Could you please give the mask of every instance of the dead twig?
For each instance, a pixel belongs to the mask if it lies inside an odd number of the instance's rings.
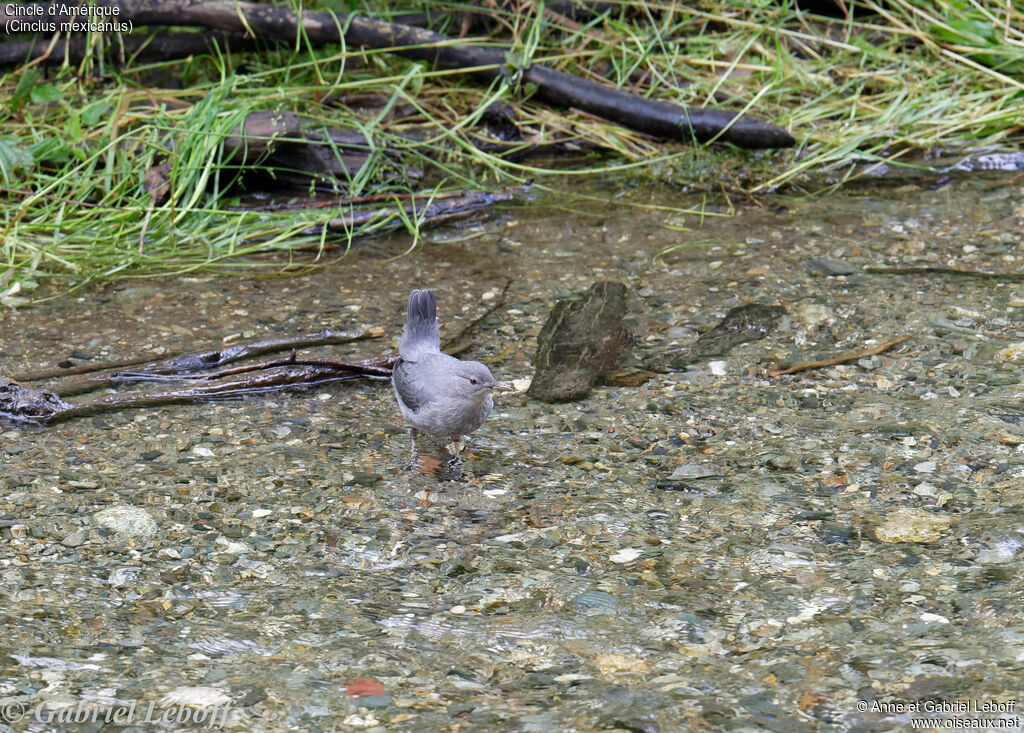
[[[13,376],[14,380],[20,382],[30,382],[76,375],[121,368],[158,361],[162,357],[152,355],[131,358],[110,362],[91,364],[85,364],[54,369],[47,371]]]
[[[1024,282],[1024,273],[993,272],[928,265],[924,266],[902,266],[888,267],[866,266],[863,271],[867,273],[878,274],[906,275],[929,274],[939,274],[966,277],[1001,280],[1009,282]]]
[[[782,369],[770,370],[767,376],[772,377],[813,369],[837,365],[858,359],[879,354],[912,337],[913,333],[908,333],[869,349],[857,352],[845,354],[835,358],[797,363]]]

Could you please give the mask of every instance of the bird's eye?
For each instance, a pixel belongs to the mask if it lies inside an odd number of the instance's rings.
[[[471,384],[475,385],[478,384],[478,380],[475,378],[470,378],[469,380]]]

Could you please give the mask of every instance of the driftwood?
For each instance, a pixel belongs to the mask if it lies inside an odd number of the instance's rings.
[[[503,76],[513,79],[519,86],[535,85],[537,98],[556,107],[573,107],[645,133],[661,137],[704,142],[716,139],[749,148],[788,147],[796,142],[788,131],[755,118],[727,111],[684,107],[668,102],[649,99],[537,64],[522,68],[510,68],[503,49],[465,44],[433,31],[351,15],[338,15],[330,12],[304,11],[299,17],[291,8],[266,6],[248,2],[186,0],[98,0],[96,8],[118,9],[116,21],[134,26],[198,26],[215,30],[295,41],[299,38],[312,43],[344,43],[350,46],[393,49],[396,54],[445,68],[466,70],[474,76],[488,82]],[[54,56],[47,41],[41,41],[26,52],[22,48],[19,61]],[[16,17],[17,10],[34,4],[11,3],[0,6],[0,22]],[[62,16],[50,16],[56,22],[69,19],[80,20],[81,16]]]
[[[96,374],[58,384],[52,391],[59,396],[66,397],[136,381],[160,375],[183,374],[215,368],[242,360],[279,352],[314,346],[342,344],[382,336],[384,331],[378,329],[340,332],[326,330],[319,333],[279,339],[269,339],[247,344],[241,344],[189,354],[151,360],[138,368],[130,371],[122,371],[124,366],[135,366],[143,362],[137,360],[132,364],[121,362],[110,365],[98,364],[93,369]],[[41,375],[21,375],[15,378],[18,382],[35,381],[62,376],[51,371]]]
[[[236,375],[203,381],[202,375],[191,378],[199,382],[184,386],[145,392],[107,395],[98,399],[77,404],[67,403],[53,392],[25,387],[0,375],[0,416],[20,422],[49,424],[114,411],[179,403],[189,403],[219,398],[228,398],[286,389],[306,389],[323,383],[360,378],[389,378],[391,368],[372,364],[360,369],[358,365],[341,362],[337,364],[310,364],[296,360],[294,364],[274,363],[254,366],[243,376]]]
[[[51,390],[28,387],[15,380],[0,375],[0,416],[17,422],[46,424],[118,410],[237,397],[252,394],[289,389],[305,389],[329,382],[361,378],[389,379],[394,356],[355,362],[297,357],[295,347],[345,343],[383,335],[382,328],[357,332],[325,332],[296,338],[267,340],[178,356],[153,362],[132,371],[113,371],[70,382]],[[154,390],[112,394],[93,400],[75,404],[64,401],[62,397],[108,387],[144,382],[175,382],[179,385]],[[291,348],[291,353],[284,358],[212,371],[201,371],[243,359]]]

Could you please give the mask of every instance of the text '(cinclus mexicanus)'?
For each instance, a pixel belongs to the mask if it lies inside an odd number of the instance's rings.
[[[399,357],[394,366],[392,382],[400,410],[411,429],[412,455],[416,454],[416,436],[422,431],[441,436],[457,443],[461,437],[479,428],[493,409],[493,390],[510,390],[496,381],[487,366],[477,361],[463,361],[441,352],[439,328],[436,316],[436,295],[430,290],[413,290],[409,296],[407,319],[399,344]]]

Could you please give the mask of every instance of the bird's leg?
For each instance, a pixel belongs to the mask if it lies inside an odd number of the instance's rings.
[[[410,428],[411,451],[410,456],[410,462],[415,462],[416,457],[417,453],[416,446],[416,440],[419,431],[415,428]]]

